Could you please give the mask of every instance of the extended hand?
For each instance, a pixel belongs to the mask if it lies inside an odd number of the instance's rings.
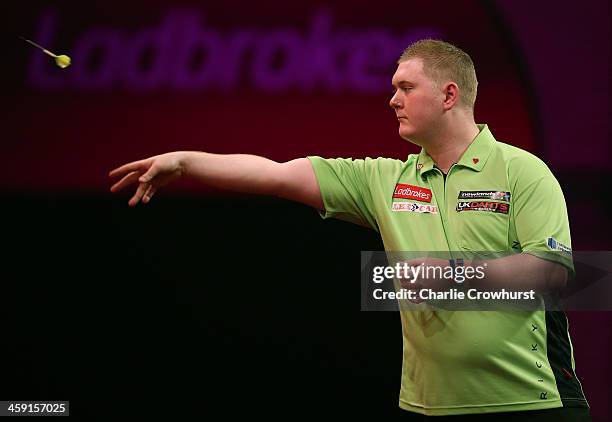
[[[184,171],[181,161],[182,156],[180,152],[172,152],[155,156],[142,160],[131,162],[123,165],[113,170],[109,174],[110,177],[123,177],[119,181],[112,186],[110,190],[114,193],[135,182],[139,183],[138,187],[135,193],[128,203],[129,206],[135,206],[141,201],[147,204],[158,189],[182,176]]]

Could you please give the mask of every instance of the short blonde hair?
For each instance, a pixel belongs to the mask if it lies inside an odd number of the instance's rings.
[[[423,60],[423,69],[426,75],[434,81],[438,83],[444,83],[450,80],[456,83],[460,90],[460,94],[459,99],[461,104],[473,111],[477,93],[477,87],[478,83],[473,62],[469,55],[459,48],[451,44],[444,41],[432,39],[424,39],[415,42],[405,49],[397,62],[399,64],[413,58],[419,58]]]

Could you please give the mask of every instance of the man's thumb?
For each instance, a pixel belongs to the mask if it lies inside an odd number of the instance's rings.
[[[151,167],[148,171],[139,178],[139,182],[141,182],[145,183],[150,181],[155,175],[155,171],[153,167]]]

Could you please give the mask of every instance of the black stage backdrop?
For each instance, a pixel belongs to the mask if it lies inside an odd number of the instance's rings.
[[[219,411],[229,415],[291,415],[302,413],[386,417],[398,414],[397,403],[401,369],[401,327],[397,312],[360,312],[360,251],[383,249],[376,232],[335,220],[322,220],[313,209],[286,201],[250,196],[181,196],[161,191],[149,205],[130,208],[126,205],[127,196],[73,195],[4,195],[1,205],[5,215],[2,314],[5,329],[2,336],[3,366],[1,397],[8,399],[38,399],[71,400],[71,414],[103,419],[120,415],[212,415]],[[611,323],[609,313],[577,312],[569,316],[578,367],[588,398],[609,394],[607,357],[610,346],[605,328]],[[579,198],[569,195],[570,215]],[[588,241],[578,231],[574,242]],[[610,200],[602,198],[600,207],[610,207]]]

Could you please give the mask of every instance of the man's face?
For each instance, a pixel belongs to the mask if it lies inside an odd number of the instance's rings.
[[[435,134],[441,117],[444,112],[443,108],[444,96],[442,90],[437,88],[436,83],[426,76],[423,70],[423,61],[419,58],[413,58],[399,64],[397,69],[392,79],[394,94],[390,101],[390,105],[399,121],[399,134],[402,138],[420,145]]]

